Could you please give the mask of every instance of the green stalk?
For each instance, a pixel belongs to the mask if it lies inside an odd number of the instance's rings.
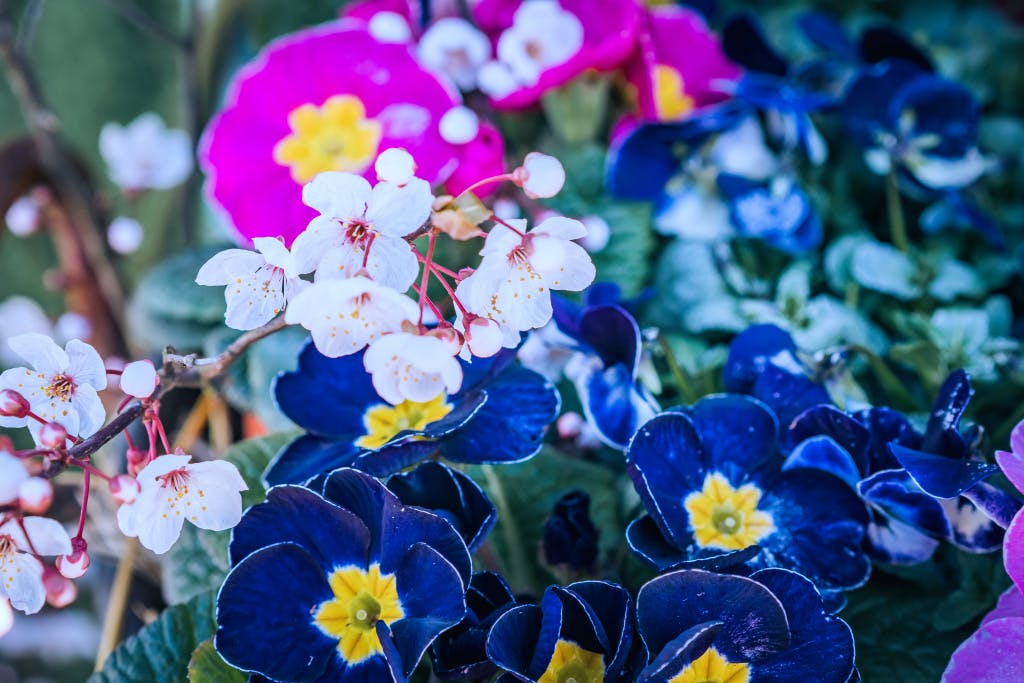
[[[887,175],[886,186],[887,206],[891,237],[893,245],[902,252],[908,252],[909,246],[906,224],[899,193],[898,180],[895,167],[892,167]]]

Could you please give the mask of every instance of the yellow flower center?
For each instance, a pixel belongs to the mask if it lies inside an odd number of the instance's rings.
[[[329,171],[361,172],[367,168],[376,156],[382,136],[381,123],[367,118],[363,102],[351,95],[331,96],[321,107],[305,103],[290,112],[288,122],[292,132],[277,143],[273,151],[274,161],[281,165],[290,167],[292,179],[304,185],[319,173]]]
[[[776,530],[771,514],[756,509],[762,495],[760,489],[751,483],[734,489],[725,477],[718,473],[709,473],[705,479],[701,490],[690,494],[683,500],[696,541],[701,547],[712,547],[730,550],[742,549],[754,544]]]
[[[729,663],[713,646],[669,680],[668,683],[748,683],[750,675],[749,665],[742,663]]]
[[[373,564],[368,571],[355,567],[345,567],[334,570],[328,579],[335,598],[323,602],[314,612],[314,622],[325,634],[338,639],[338,652],[348,664],[358,664],[383,651],[376,629],[376,622],[381,621],[388,625],[404,617],[404,613],[397,591],[395,576],[391,574],[381,574],[379,565]]]
[[[657,115],[660,120],[676,120],[681,118],[693,109],[695,105],[693,98],[686,94],[683,79],[679,71],[669,65],[659,64],[654,67],[654,96]]]
[[[368,409],[362,419],[367,431],[365,435],[356,440],[355,445],[362,448],[375,449],[381,447],[402,431],[409,430],[420,430],[447,415],[452,409],[452,405],[446,403],[446,395],[442,394],[427,402],[416,402],[407,400],[397,405],[377,405]]]
[[[545,672],[538,678],[538,683],[602,683],[604,679],[604,660],[603,655],[589,651],[570,641],[559,639],[556,644],[554,653]]]

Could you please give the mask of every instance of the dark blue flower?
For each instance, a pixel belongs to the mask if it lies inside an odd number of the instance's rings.
[[[783,251],[799,254],[814,248],[822,241],[823,229],[807,195],[792,178],[777,177],[765,182],[756,182],[740,176],[722,173],[718,175],[717,183],[724,196],[729,199],[731,219],[739,234],[743,236],[762,240]]]
[[[707,397],[682,412],[663,413],[642,427],[631,443],[627,455],[628,472],[650,516],[630,524],[626,538],[635,552],[661,570],[687,565],[700,566],[709,560],[721,563],[737,553],[754,567],[782,567],[802,572],[822,590],[843,590],[857,587],[867,580],[871,566],[861,547],[868,518],[862,502],[839,477],[813,469],[796,468],[784,470],[778,442],[778,423],[775,415],[761,402],[747,396],[728,394]],[[755,545],[761,550],[753,559],[748,556]]]
[[[281,681],[359,682],[405,680],[438,633],[460,622],[465,613],[465,588],[470,576],[470,554],[454,529],[441,518],[423,510],[404,506],[376,478],[346,467],[327,476],[320,492],[297,486],[275,486],[268,493],[266,501],[250,508],[234,531],[229,551],[232,567],[218,596],[216,649],[234,667]]]
[[[496,508],[480,487],[468,476],[437,462],[430,461],[421,464],[411,471],[394,475],[387,480],[387,487],[403,504],[424,508],[445,519],[462,537],[470,551],[475,551],[486,538],[497,520]]]
[[[550,566],[577,573],[592,571],[597,560],[599,534],[590,517],[590,497],[585,491],[575,490],[565,494],[556,502],[550,515],[543,527],[542,546],[545,562]]]
[[[466,596],[467,614],[459,624],[443,632],[432,644],[430,653],[434,674],[443,680],[473,680],[486,679],[498,672],[498,667],[488,659],[485,648],[487,637],[491,627],[500,616],[516,605],[516,599],[508,585],[500,575],[490,572],[476,572],[471,578]]]
[[[619,585],[601,581],[582,581],[563,587],[552,586],[546,590],[539,605],[523,605],[505,612],[494,624],[487,639],[486,650],[492,661],[511,674],[514,680],[530,682],[543,681],[601,681],[612,683],[632,681],[637,664],[646,659],[646,650],[635,636],[634,613],[629,593]]]
[[[299,483],[339,467],[352,466],[380,477],[398,471],[438,453],[449,461],[467,463],[497,463],[518,462],[533,456],[540,448],[545,428],[557,417],[560,401],[557,390],[541,376],[514,363],[514,351],[503,351],[494,357],[463,364],[464,380],[460,392],[422,404],[407,401],[394,407],[379,398],[363,366],[362,354],[332,358],[325,357],[310,343],[301,351],[297,370],[278,375],[272,390],[282,412],[307,432],[286,446],[273,461],[264,476],[268,484]]]
[[[828,612],[813,584],[798,573],[781,569],[764,569],[746,577],[713,573],[695,569],[683,569],[656,578],[641,587],[637,600],[638,629],[653,658],[637,679],[643,683],[674,681],[745,681],[751,683],[801,683],[812,680],[821,683],[846,683],[855,676],[853,635],[848,625]]]

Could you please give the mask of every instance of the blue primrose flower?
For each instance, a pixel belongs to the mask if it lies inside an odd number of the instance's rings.
[[[460,623],[442,633],[431,646],[430,653],[434,674],[443,680],[476,680],[487,679],[497,672],[498,668],[488,657],[485,650],[487,637],[494,622],[507,611],[517,605],[516,599],[506,581],[498,574],[491,572],[477,572],[472,575],[466,594],[467,614]]]
[[[634,680],[634,671],[646,661],[647,653],[640,639],[635,637],[634,612],[630,596],[622,586],[602,581],[582,581],[564,587],[552,586],[545,591],[539,605],[522,605],[507,611],[495,622],[487,638],[486,651],[491,660],[508,673],[499,680],[545,683],[601,681],[605,683],[624,683]]]
[[[637,381],[642,352],[641,331],[634,317],[621,306],[608,304],[590,305],[578,310],[560,301],[556,305],[556,323],[561,331],[573,340],[578,354],[566,369],[575,386],[588,422],[594,427],[602,441],[610,447],[624,450],[629,439],[639,426],[654,416],[661,409],[651,393]]]
[[[266,501],[250,508],[234,530],[229,549],[232,567],[217,598],[215,648],[234,667],[278,681],[356,682],[405,681],[437,634],[461,621],[466,612],[465,593],[471,570],[469,551],[455,530],[441,518],[422,509],[405,506],[376,479],[360,471],[344,467],[327,476],[317,491],[298,486],[280,486],[269,489]]]
[[[847,623],[828,613],[814,585],[798,573],[781,569],[762,569],[748,577],[714,573],[697,569],[683,569],[654,578],[640,589],[637,599],[638,630],[653,658],[637,679],[639,683],[730,681],[749,683],[846,683],[857,678],[854,662],[854,638]]]
[[[424,403],[406,401],[394,407],[382,400],[374,390],[370,376],[363,367],[362,353],[338,358],[325,357],[309,342],[301,352],[297,369],[277,376],[272,392],[281,411],[307,432],[287,445],[274,459],[263,477],[269,485],[303,482],[339,467],[354,467],[381,477],[408,467],[436,453],[450,461],[471,464],[520,462],[533,456],[540,449],[545,428],[557,417],[561,400],[554,386],[536,373],[514,364],[514,350],[504,350],[492,358],[462,362],[464,378],[461,390],[452,396],[443,395]]]
[[[722,568],[747,562],[753,568],[780,567],[801,572],[823,591],[848,590],[864,584],[872,567],[861,546],[868,518],[862,503],[843,481],[832,474],[809,468],[783,469],[784,460],[779,450],[777,418],[765,404],[748,396],[725,394],[706,397],[684,411],[663,413],[642,427],[632,441],[627,454],[627,470],[649,514],[630,524],[626,539],[635,553],[660,570],[689,566]]]
[[[542,548],[545,562],[550,566],[578,573],[592,571],[598,558],[598,546],[599,532],[590,518],[590,496],[582,490],[573,490],[562,496],[555,504],[551,514],[544,524],[542,539]]]

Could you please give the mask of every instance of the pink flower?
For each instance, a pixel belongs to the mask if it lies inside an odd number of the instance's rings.
[[[498,61],[491,73],[504,73],[508,78],[491,77],[497,88],[491,88],[492,105],[500,109],[515,109],[527,107],[538,102],[544,93],[560,86],[588,70],[607,71],[619,67],[634,49],[641,13],[640,5],[634,0],[540,0],[481,0],[473,6],[473,17],[478,26],[496,42]],[[582,30],[580,41],[569,54],[564,54],[566,40],[576,34],[575,21]],[[552,16],[555,21],[531,22],[531,14]],[[559,6],[563,12],[540,12],[548,3]],[[525,15],[519,12],[524,8],[530,11]],[[540,55],[531,62],[530,57]]]
[[[301,187],[321,171],[350,171],[373,179],[373,164],[379,152],[392,147],[402,147],[415,157],[419,176],[436,185],[446,180],[458,163],[458,149],[440,137],[438,123],[446,111],[463,103],[453,86],[419,66],[408,45],[378,42],[359,20],[342,20],[288,35],[271,43],[256,59],[241,69],[230,87],[226,106],[214,119],[201,141],[200,161],[208,177],[207,191],[225,212],[242,238],[283,235],[288,245],[317,213],[302,203]]]
[[[728,59],[715,36],[699,13],[681,6],[666,6],[648,9],[641,23],[637,48],[626,67],[627,78],[636,91],[640,118],[651,121],[665,121],[683,119],[692,111],[730,98],[721,84],[737,80],[743,71]]]

